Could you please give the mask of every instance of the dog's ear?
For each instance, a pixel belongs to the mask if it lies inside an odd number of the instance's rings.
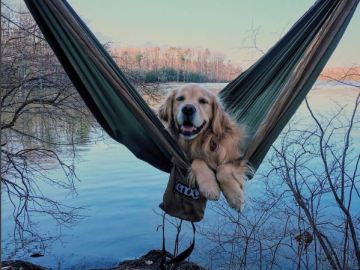
[[[170,121],[172,117],[173,105],[173,100],[176,93],[176,91],[173,91],[169,93],[165,100],[159,108],[158,113],[160,119],[166,122],[168,122]]]
[[[230,122],[227,116],[221,107],[216,97],[213,98],[212,106],[212,110],[213,116],[211,125],[212,131],[217,137],[221,137],[229,126],[230,126]]]

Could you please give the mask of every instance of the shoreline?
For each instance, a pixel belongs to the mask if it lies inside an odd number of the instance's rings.
[[[162,256],[162,250],[151,250],[146,254],[136,259],[130,260],[126,260],[121,262],[116,266],[108,268],[86,268],[86,270],[128,270],[132,269],[143,270],[153,270],[160,269],[160,265]],[[36,264],[21,260],[11,260],[9,261],[0,262],[1,270],[47,270],[51,269]],[[166,269],[179,270],[184,270],[188,269],[197,270],[205,270],[205,268],[195,263],[188,261],[184,261],[180,263],[167,266]],[[70,267],[70,269],[75,269],[74,267]]]

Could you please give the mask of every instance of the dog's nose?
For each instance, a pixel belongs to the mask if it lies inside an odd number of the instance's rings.
[[[196,110],[195,106],[191,105],[192,104],[188,104],[186,105],[182,108],[182,110],[183,114],[189,116],[193,115],[196,111]]]

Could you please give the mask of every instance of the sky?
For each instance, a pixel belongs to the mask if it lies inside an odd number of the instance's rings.
[[[260,56],[259,51],[252,49],[254,45],[253,39],[256,35],[256,44],[258,48],[265,51],[273,45],[314,2],[313,0],[173,0],[69,0],[70,3],[102,42],[112,42],[114,47],[119,46],[150,46],[154,45],[209,48],[211,51],[224,53],[235,64],[247,66]],[[358,7],[339,45],[329,62],[328,66],[333,67],[360,65],[360,12]]]

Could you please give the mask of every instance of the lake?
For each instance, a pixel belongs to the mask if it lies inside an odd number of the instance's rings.
[[[102,139],[91,141],[102,131],[98,128],[91,131],[88,140],[77,146],[75,168],[79,181],[75,181],[76,191],[71,193],[59,187],[43,184],[39,184],[44,194],[52,198],[71,206],[80,207],[79,212],[81,218],[75,223],[59,227],[43,214],[35,217],[38,228],[51,239],[46,244],[44,256],[36,258],[30,257],[31,253],[44,251],[37,245],[33,245],[14,254],[12,209],[7,197],[2,196],[2,259],[10,259],[19,258],[54,269],[84,269],[100,267],[112,267],[121,261],[143,255],[151,249],[161,249],[161,230],[157,229],[162,223],[161,210],[157,207],[161,201],[168,179],[168,175],[139,160],[122,145],[114,141],[106,135]],[[317,82],[308,96],[309,103],[316,112],[325,115],[333,111],[335,107],[353,103],[359,91],[357,88],[326,82]],[[213,249],[212,242],[202,234],[198,234],[196,248],[190,260],[209,266],[209,251]],[[221,218],[215,210],[218,202],[209,202],[204,220],[198,224],[200,231],[202,227],[216,226]],[[258,175],[252,181],[247,182],[247,196],[250,197],[262,188],[261,180]],[[302,119],[302,125],[313,125],[303,104],[296,114],[295,118]],[[173,225],[167,224],[167,248],[172,251],[175,233]],[[187,246],[192,236],[186,224],[182,241],[182,247]],[[60,169],[52,168],[48,171],[53,178],[63,177]],[[206,84],[207,87],[215,89],[222,88],[226,84]],[[251,207],[245,207],[243,214],[251,215]],[[359,130],[357,130],[355,144],[358,149],[359,143]],[[258,174],[267,167],[264,163]],[[349,112],[351,106],[347,106],[344,110]]]

